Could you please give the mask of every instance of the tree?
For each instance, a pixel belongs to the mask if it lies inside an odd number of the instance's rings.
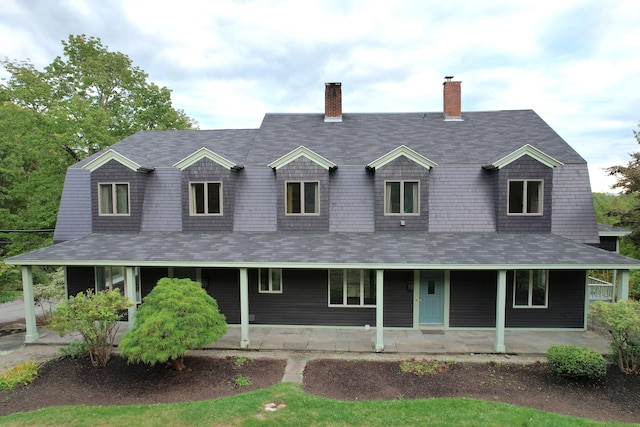
[[[215,341],[226,334],[227,328],[225,316],[219,312],[216,300],[209,296],[199,283],[186,279],[176,279],[164,278],[159,280],[153,290],[145,297],[136,314],[134,328],[125,333],[119,345],[122,354],[129,362],[153,364],[168,362],[177,370],[184,369],[184,356],[188,350],[200,348]]]
[[[77,330],[82,336],[90,356],[92,365],[96,367],[104,367],[110,358],[118,327],[117,323],[122,317],[124,312],[131,304],[126,298],[120,294],[118,289],[99,292],[95,294],[89,289],[86,294],[78,294],[59,304],[50,322],[50,327],[63,335]]]

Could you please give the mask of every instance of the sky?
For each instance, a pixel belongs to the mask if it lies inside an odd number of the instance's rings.
[[[612,192],[613,179],[602,168],[629,162],[631,152],[640,151],[633,133],[640,121],[640,60],[637,48],[640,37],[640,2],[636,0],[556,0],[548,3],[537,0],[430,1],[376,0],[207,1],[115,0],[0,0],[0,58],[29,61],[40,70],[63,54],[61,41],[80,34],[96,37],[110,50],[124,53],[149,76],[149,81],[172,90],[173,105],[198,122],[200,129],[258,128],[265,113],[324,112],[324,82],[342,82],[343,112],[442,112],[442,83],[448,74],[462,82],[462,110],[469,111],[533,109],[588,162],[593,192]]]

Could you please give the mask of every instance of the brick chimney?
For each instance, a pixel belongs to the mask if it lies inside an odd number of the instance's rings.
[[[325,83],[325,113],[324,122],[342,122],[342,104],[341,83],[337,82],[338,83]]]
[[[446,76],[443,85],[443,111],[445,120],[457,121],[462,120],[461,111],[461,81],[452,81],[453,76]]]

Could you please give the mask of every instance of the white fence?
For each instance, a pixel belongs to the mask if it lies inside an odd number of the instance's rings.
[[[601,301],[614,302],[614,285],[611,283],[591,277],[588,277],[587,284],[588,284],[589,300],[592,301]]]

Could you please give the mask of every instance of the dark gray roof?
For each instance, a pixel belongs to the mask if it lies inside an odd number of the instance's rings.
[[[632,231],[628,229],[621,227],[612,226],[604,224],[599,223],[597,224],[599,236],[619,236],[621,237],[630,234]]]
[[[639,268],[640,261],[549,234],[447,233],[329,233],[311,234],[257,233],[195,234],[177,233],[95,234],[6,259],[8,264],[35,265],[112,265],[161,266],[174,265],[208,267],[224,266],[235,267],[329,268],[338,266],[360,268],[410,269],[415,268],[485,269],[548,268]]]
[[[586,162],[532,110],[471,112],[463,113],[463,121],[444,121],[442,113],[391,113],[343,114],[343,121],[339,123],[325,123],[323,114],[266,114],[260,129],[167,131],[139,132],[109,147],[141,165],[148,167],[171,166],[202,147],[206,147],[237,164],[264,165],[303,145],[338,165],[365,165],[403,144],[439,164],[484,164],[510,153],[528,143],[565,164]],[[85,164],[86,160],[73,167],[80,167]]]

